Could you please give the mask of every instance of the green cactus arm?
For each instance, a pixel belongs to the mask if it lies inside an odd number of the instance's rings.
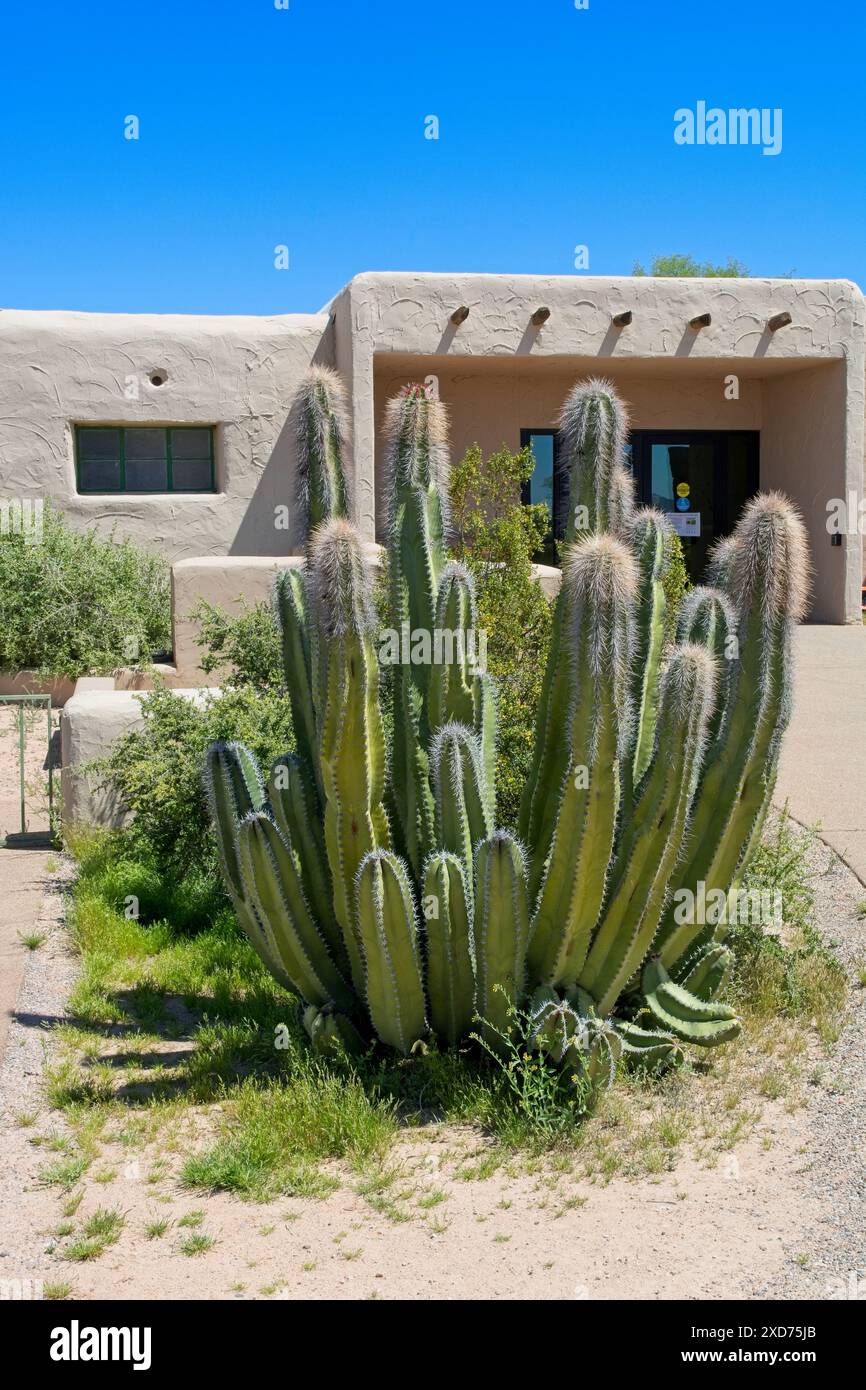
[[[716,658],[718,674],[715,704],[707,732],[708,761],[714,756],[714,749],[727,714],[731,682],[731,671],[738,647],[736,614],[727,595],[717,588],[698,586],[686,595],[678,617],[677,638],[678,643],[693,643],[704,646]]]
[[[265,803],[265,790],[258,764],[252,752],[242,743],[221,741],[213,742],[207,749],[203,778],[205,794],[215,831],[222,870],[228,886],[233,893],[243,896],[244,890],[237,840],[239,823],[251,812],[261,810]]]
[[[791,684],[791,630],[805,608],[809,569],[805,529],[797,512],[782,495],[771,493],[753,498],[723,550],[723,572],[739,621],[739,659],[731,672],[727,714],[695,799],[690,853],[677,881],[694,892],[702,881],[707,892],[718,889],[727,892],[742,867],[771,790],[781,737],[790,716]],[[704,931],[700,924],[676,924],[671,909],[663,926],[659,946],[664,964],[672,969]]]
[[[539,849],[530,861],[529,891],[534,910],[530,963],[535,978],[547,983],[572,985],[580,974],[602,903],[617,823],[620,765],[628,735],[628,680],[630,649],[629,610],[636,586],[635,563],[626,545],[608,536],[591,536],[572,546],[566,557],[563,584],[568,591],[572,615],[571,664],[574,693],[568,723],[559,732],[570,759],[566,777],[544,812],[552,825],[550,858],[545,862]]]
[[[701,764],[707,725],[714,698],[715,661],[703,647],[691,646],[676,647],[663,681],[656,744],[653,759],[640,788],[634,813],[624,830],[612,873],[607,904],[579,981],[596,1001],[602,1017],[612,1010],[622,989],[648,952],[657,933],[671,877],[682,854],[691,803]]]
[[[449,851],[460,858],[468,879],[471,873],[475,846],[492,833],[493,827],[480,746],[472,729],[460,724],[450,722],[436,733],[431,748],[431,760],[434,784],[435,828],[437,848]]]
[[[434,731],[451,721],[473,726],[475,719],[476,693],[471,659],[477,642],[477,613],[473,580],[468,568],[456,562],[449,562],[442,570],[437,597],[434,627],[433,662],[429,675],[427,697],[429,730]]]
[[[595,378],[577,384],[569,393],[559,416],[559,446],[568,482],[569,512],[565,539],[568,544],[584,533],[620,532],[628,519],[631,490],[623,468],[628,425],[625,407],[610,382]]]
[[[649,764],[654,747],[658,706],[659,679],[665,643],[666,600],[664,583],[669,554],[667,542],[669,524],[662,513],[650,508],[642,508],[635,513],[628,528],[628,540],[637,561],[638,575],[635,634],[632,664],[632,701],[635,719],[633,755],[625,769],[627,784],[625,791],[626,806],[631,806],[632,788],[638,785]]]
[[[448,466],[446,414],[441,402],[431,399],[423,386],[412,385],[387,402],[385,417],[385,467],[389,500],[389,566],[390,620],[395,632],[408,634],[411,651],[418,639],[432,643],[440,578],[446,562],[445,539],[446,522],[445,507]],[[395,670],[393,752],[389,790],[397,841],[417,880],[434,842],[434,812],[428,754],[430,725],[426,698],[432,668],[426,660],[401,663]]]
[[[658,957],[652,957],[645,965],[643,973],[643,991],[647,1006],[653,1016],[668,1031],[694,1045],[706,1047],[716,1046],[735,1039],[741,1030],[741,1026],[733,1010],[728,1006],[699,999],[671,980]]]
[[[334,910],[352,967],[352,980],[359,989],[362,978],[362,965],[353,915],[354,883],[361,862],[372,849],[390,846],[390,833],[382,799],[384,791],[384,736],[376,693],[378,674],[375,654],[368,639],[348,637],[332,648],[329,660],[328,697],[322,724],[321,761],[326,798],[325,821],[325,843],[333,884]]]
[[[386,404],[384,432],[385,441],[384,458],[390,504],[390,576],[394,597],[394,614],[407,617],[412,630],[433,630],[439,577],[446,562],[445,540],[448,461],[446,412],[441,402],[430,397],[423,386],[411,384]],[[418,673],[426,687],[426,674]]]
[[[414,682],[409,667],[403,666],[394,671],[393,736],[387,794],[396,846],[407,860],[416,879],[420,876],[424,859],[434,846],[434,799],[430,779],[430,761],[422,726],[423,695]]]
[[[684,962],[679,963],[676,982],[698,999],[705,1002],[714,1000],[726,983],[733,965],[733,957],[731,951],[719,943],[710,943],[696,951]]]
[[[277,758],[271,766],[267,787],[269,804],[275,821],[283,836],[298,855],[305,894],[336,963],[342,968],[348,965],[343,937],[334,914],[333,890],[316,792],[305,766],[296,754],[288,753]]]
[[[292,724],[297,754],[301,758],[314,782],[320,807],[323,799],[317,752],[317,708],[316,673],[310,642],[308,605],[304,571],[294,568],[277,572],[272,591],[272,608],[280,639],[284,677],[289,695]]]
[[[463,864],[454,854],[439,852],[427,859],[423,879],[422,911],[426,941],[427,983],[431,1029],[453,1046],[468,1032],[474,1016],[475,1002],[474,949],[469,889]]]
[[[248,815],[261,809],[265,803],[265,792],[257,762],[250,750],[241,743],[219,741],[210,745],[206,753],[203,781],[215,833],[220,864],[225,884],[239,923],[259,957],[282,986],[294,992],[294,986],[285,971],[275,939],[266,921],[261,919],[247,893],[241,864],[238,838],[240,823]]]
[[[559,800],[552,851],[536,901],[528,962],[533,976],[542,982],[566,986],[575,983],[584,965],[602,902],[617,820],[619,782],[617,729],[610,713],[614,701],[606,699],[606,712],[597,715],[594,745],[590,753],[590,720],[577,714],[574,719],[576,751]],[[582,709],[586,709],[593,695],[583,696]],[[583,786],[583,775],[588,771],[588,785]],[[534,884],[530,871],[530,902]]]
[[[368,1048],[368,1044],[351,1019],[329,1005],[321,1009],[311,1004],[303,1013],[303,1025],[310,1039],[314,1051],[331,1058],[342,1053],[351,1057],[364,1055]]]
[[[681,1049],[672,1035],[650,1029],[646,1029],[630,1021],[618,1020],[614,1025],[622,1041],[625,1061],[632,1066],[639,1066],[649,1070],[657,1070],[661,1065],[673,1063],[682,1057]]]
[[[569,726],[573,699],[572,674],[566,639],[572,624],[569,594],[563,585],[556,600],[551,622],[550,641],[537,714],[530,767],[521,798],[518,821],[518,833],[528,848],[533,862],[544,862],[550,849],[553,827],[549,814],[551,798],[558,798],[568,767],[568,745],[561,732]]]
[[[299,475],[309,530],[334,517],[349,517],[349,498],[344,455],[348,436],[348,413],[343,385],[338,375],[329,368],[317,365],[311,367],[303,378],[295,399],[297,432]]]
[[[356,888],[356,911],[365,968],[366,996],[372,1023],[381,1040],[405,1055],[426,1030],[425,1003],[418,947],[414,902],[405,863],[393,853],[375,849],[367,855],[359,867]]]
[[[303,999],[319,1006],[331,1002],[350,1012],[358,1006],[355,997],[332,961],[325,942],[313,918],[305,897],[295,856],[274,822],[265,812],[253,812],[241,823],[238,839],[242,869],[246,889],[260,919],[266,922],[275,942],[284,970]]]
[[[623,467],[627,422],[625,408],[610,383],[595,379],[577,385],[567,396],[559,420],[559,445],[568,479],[569,501],[566,546],[584,534],[623,530],[631,511],[631,486]],[[561,730],[569,725],[572,694],[569,648],[572,619],[568,589],[563,584],[554,605],[547,661],[537,713],[531,766],[520,804],[518,831],[533,860],[545,861],[550,850],[553,828],[549,805],[558,801],[568,766],[568,747]]]
[[[379,677],[377,656],[373,643],[374,616],[372,612],[368,574],[357,533],[344,521],[333,521],[318,529],[311,546],[311,584],[323,653],[325,701],[320,722],[319,760],[325,796],[325,844],[333,887],[334,913],[343,937],[356,990],[363,988],[363,968],[354,915],[355,880],[360,862],[371,849],[390,846],[390,833],[383,803],[385,783],[384,733],[378,697]]]
[[[496,823],[496,771],[498,716],[498,688],[495,679],[486,672],[476,676],[474,683],[475,732],[480,744],[485,785],[488,797],[488,809],[491,822]]]
[[[482,1035],[494,1050],[502,1045],[499,1033],[509,1035],[513,1026],[512,1010],[519,1002],[524,991],[526,952],[529,935],[529,922],[524,851],[517,840],[505,831],[498,830],[478,846],[475,862],[475,908],[474,931],[476,962],[476,1008],[482,1022]]]

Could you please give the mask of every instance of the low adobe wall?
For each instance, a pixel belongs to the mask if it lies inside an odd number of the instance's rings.
[[[101,785],[98,777],[81,769],[107,756],[117,739],[144,724],[140,695],[132,691],[114,689],[114,678],[82,678],[76,684],[75,693],[67,700],[61,716],[61,790],[64,822],[68,825],[96,825],[104,827],[116,827],[124,823],[126,812],[111,789]],[[176,689],[177,696],[198,702],[208,698],[209,689]]]

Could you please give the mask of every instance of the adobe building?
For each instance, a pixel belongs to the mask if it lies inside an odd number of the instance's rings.
[[[837,624],[861,622],[862,544],[857,515],[864,477],[864,298],[857,286],[845,280],[686,279],[367,273],[356,276],[320,314],[255,317],[100,314],[3,310],[0,319],[0,498],[50,498],[73,522],[131,537],[175,561],[175,595],[231,599],[238,587],[255,597],[281,558],[303,549],[291,402],[301,376],[312,361],[333,365],[350,393],[354,517],[368,541],[382,535],[381,417],[386,399],[408,380],[427,381],[450,408],[452,458],[476,441],[485,451],[531,443],[537,466],[527,496],[547,502],[557,527],[563,522],[554,420],[568,390],[578,379],[597,374],[613,380],[631,412],[630,454],[640,496],[672,513],[696,578],[709,544],[732,527],[746,498],[757,489],[781,488],[800,506],[809,531],[815,570],[812,621]],[[848,522],[832,536],[827,513],[846,505]]]

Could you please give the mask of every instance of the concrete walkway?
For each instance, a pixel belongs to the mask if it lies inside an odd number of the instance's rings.
[[[0,841],[0,883],[3,889],[0,904],[0,1059],[4,1056],[10,1019],[14,1012],[29,950],[21,941],[21,936],[34,931],[41,912],[48,876],[46,865],[51,856],[50,850],[5,848]]]
[[[775,801],[781,806],[787,798],[792,816],[803,825],[820,824],[820,833],[866,886],[866,627],[805,626],[798,629],[795,638],[796,663],[794,715],[784,741]]]

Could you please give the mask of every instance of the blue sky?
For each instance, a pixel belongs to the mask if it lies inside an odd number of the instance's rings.
[[[736,256],[756,274],[849,277],[866,286],[862,68],[866,44],[866,8],[849,0],[645,0],[593,0],[580,12],[571,0],[448,0],[417,4],[380,0],[291,0],[287,12],[268,0],[32,0],[9,0],[0,17],[0,306],[197,313],[313,311],[354,274],[367,268],[574,274],[574,246],[589,246],[589,274],[629,274],[636,259],[677,251],[720,262]],[[673,112],[702,100],[710,106],[783,109],[783,151],[770,157],[754,146],[677,146]],[[289,247],[289,270],[274,269],[276,245]],[[140,139],[124,139],[126,116],[140,119]],[[424,139],[424,120],[439,118],[439,140]]]

